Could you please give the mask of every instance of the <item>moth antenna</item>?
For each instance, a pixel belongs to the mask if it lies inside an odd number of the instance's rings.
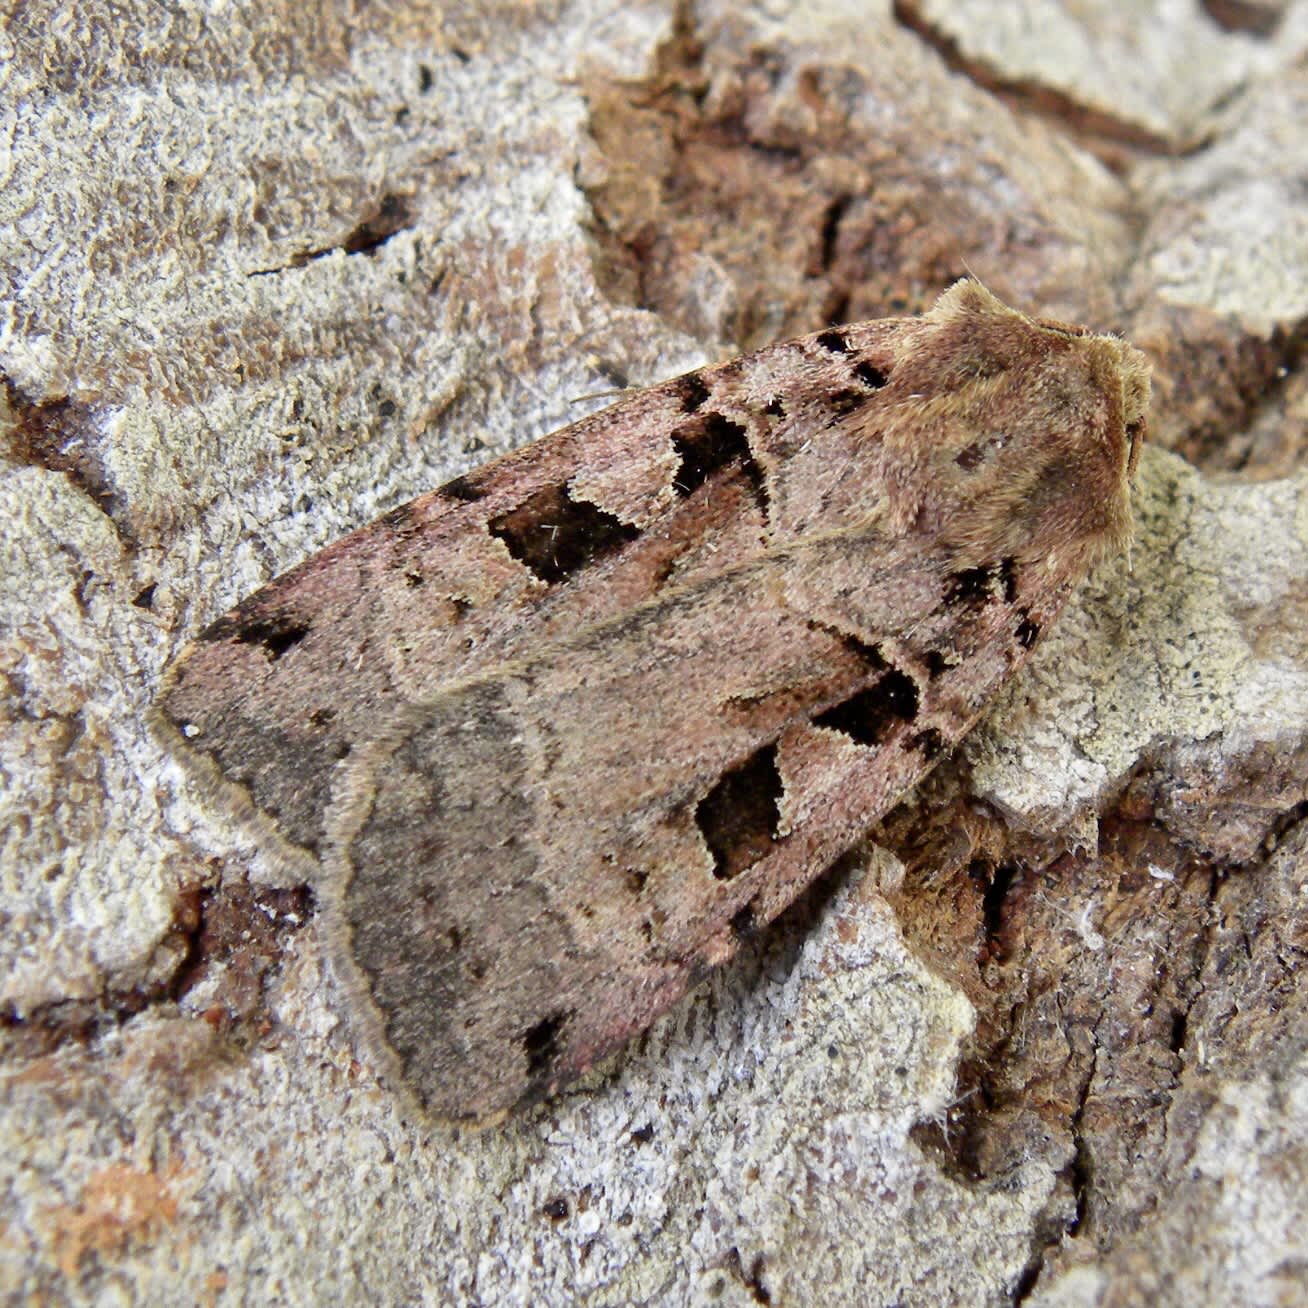
[[[579,405],[599,400],[615,400],[636,393],[643,388],[629,386],[607,390],[596,391],[569,397],[568,404],[572,406]]]

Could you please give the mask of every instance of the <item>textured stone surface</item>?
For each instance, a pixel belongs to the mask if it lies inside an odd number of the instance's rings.
[[[1305,483],[1304,5],[1155,5],[712,4],[465,5],[276,10],[24,5],[0,22],[0,660],[6,691],[0,728],[1,1295],[21,1302],[974,1303],[1298,1303],[1308,1295],[1308,1025],[1298,981],[1308,947],[1304,815],[1308,808],[1308,487]],[[1160,441],[1141,464],[1133,569],[1099,573],[980,736],[886,823],[879,840],[765,940],[586,1084],[496,1131],[464,1136],[405,1120],[351,1043],[303,888],[283,885],[251,837],[187,785],[142,726],[161,666],[201,625],[276,572],[419,490],[577,415],[576,400],[835,319],[916,310],[966,265],[1024,308],[1126,331],[1155,356]]]
[[[1121,0],[1092,4],[1064,4],[1057,0],[1023,0],[1002,6],[987,0],[898,0],[899,15],[973,71],[1051,111],[1065,113],[1092,131],[1156,149],[1186,148],[1203,140],[1209,128],[1208,114],[1254,79],[1272,74],[1294,53],[1302,37],[1300,12],[1287,24],[1284,13],[1265,15],[1263,23],[1220,23],[1215,15],[1189,0]]]

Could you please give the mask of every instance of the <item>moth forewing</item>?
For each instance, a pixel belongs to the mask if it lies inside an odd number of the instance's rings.
[[[787,905],[959,740],[1036,643],[1096,554],[1121,543],[1129,526],[1128,480],[1149,394],[1144,357],[1116,339],[1023,317],[968,280],[946,291],[928,315],[833,328],[653,387],[416,500],[306,561],[208,628],[169,673],[158,707],[165,731],[316,876],[331,951],[374,1059],[426,1112],[483,1121],[555,1088],[642,1027]]]

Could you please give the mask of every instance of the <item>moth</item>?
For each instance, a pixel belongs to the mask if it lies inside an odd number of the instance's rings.
[[[1129,488],[1145,426],[1150,381],[1145,357],[1117,338],[1020,314],[968,279],[947,290],[926,315],[831,328],[648,388],[404,505],[298,565],[209,626],[169,670],[156,707],[162,729],[316,887],[330,952],[358,1031],[379,1068],[427,1114],[483,1123],[557,1088],[644,1027],[795,898],[964,735],[1036,643],[1093,562],[1130,534]]]

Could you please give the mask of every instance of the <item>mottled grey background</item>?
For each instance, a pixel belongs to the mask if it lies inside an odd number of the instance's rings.
[[[824,3],[290,6],[104,4],[16,6],[0,20],[0,663],[7,687],[0,730],[0,1296],[17,1303],[284,1303],[1097,1305],[1308,1302],[1308,1007],[1297,980],[1308,949],[1308,104],[1308,5],[1270,0]],[[590,397],[833,321],[916,311],[967,267],[1027,310],[1124,332],[1156,361],[1155,440],[1140,468],[1133,554],[1101,570],[978,736],[785,924],[584,1085],[502,1128],[473,1135],[412,1123],[358,1055],[315,930],[312,901],[154,743],[143,723],[162,665],[205,623],[289,564],[423,489],[577,416]]]

